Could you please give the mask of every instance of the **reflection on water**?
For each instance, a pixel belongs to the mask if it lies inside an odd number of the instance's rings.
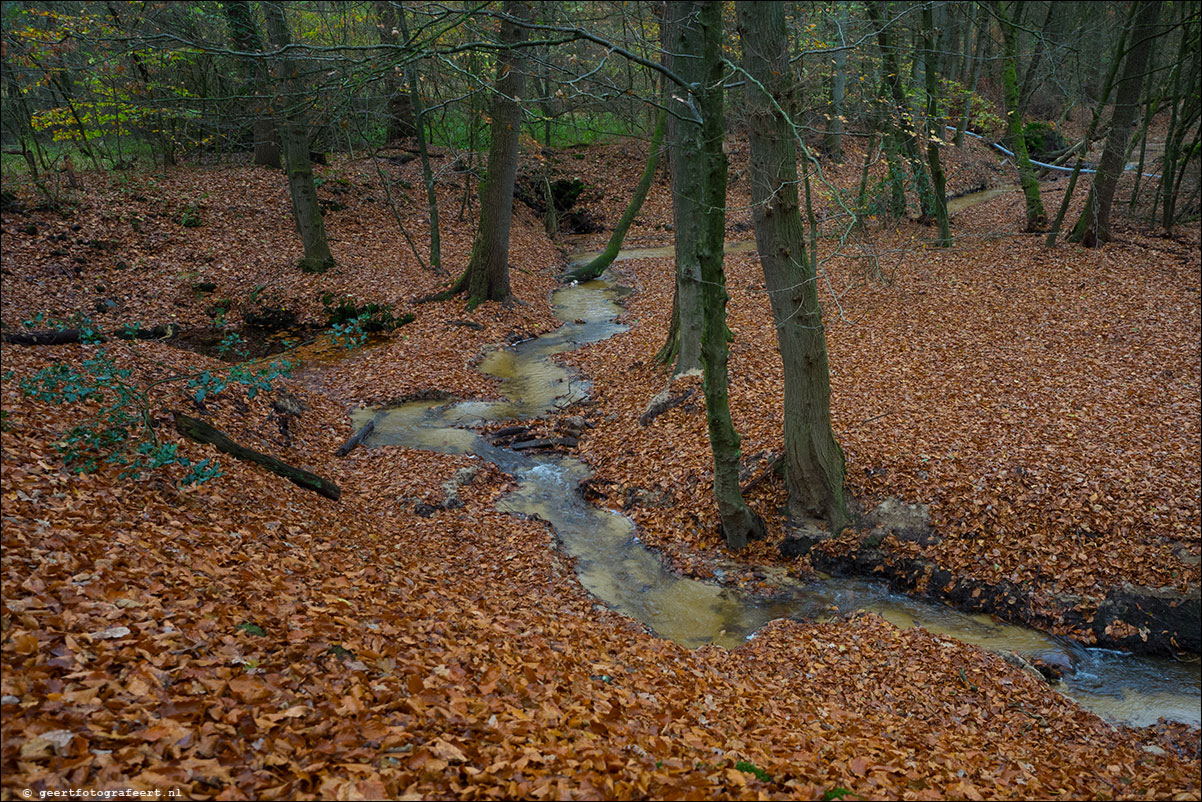
[[[1035,631],[893,593],[881,584],[857,579],[830,580],[811,584],[783,584],[781,593],[769,601],[668,572],[657,556],[639,544],[632,521],[622,515],[587,504],[576,487],[589,476],[588,468],[576,459],[511,451],[491,445],[470,428],[487,423],[542,416],[585,397],[588,384],[546,357],[604,339],[626,328],[613,321],[620,309],[615,300],[617,290],[603,280],[561,288],[552,298],[557,315],[566,323],[554,332],[486,355],[479,370],[500,380],[501,401],[419,401],[384,410],[357,410],[351,414],[357,428],[374,419],[375,427],[365,446],[402,445],[446,453],[474,453],[515,477],[519,487],[498,502],[500,510],[539,517],[551,524],[564,547],[576,560],[582,586],[616,610],[643,622],[659,635],[689,647],[711,643],[734,649],[768,621],[778,618],[813,618],[839,611],[869,610],[900,627],[918,626],[998,652],[1056,653],[1077,664],[1079,670],[1056,687],[1090,710],[1134,725],[1153,724],[1160,716],[1199,725],[1199,665],[1086,649]],[[649,251],[627,252],[627,258],[665,253]]]

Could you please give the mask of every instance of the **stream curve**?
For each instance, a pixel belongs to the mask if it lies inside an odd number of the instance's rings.
[[[1133,726],[1148,726],[1163,717],[1196,726],[1202,724],[1199,665],[1100,649],[1090,649],[1039,632],[894,593],[881,583],[858,579],[828,580],[810,584],[795,582],[770,602],[717,584],[681,576],[666,569],[658,556],[640,543],[633,521],[618,513],[588,504],[577,487],[591,475],[586,464],[569,457],[513,451],[490,444],[473,429],[488,423],[542,417],[587,397],[588,383],[548,357],[595,343],[627,329],[617,322],[619,289],[603,279],[561,288],[552,295],[552,305],[563,326],[537,338],[488,353],[477,369],[500,380],[500,401],[420,401],[383,409],[356,409],[350,413],[356,429],[374,419],[376,428],[363,444],[367,447],[400,445],[445,453],[474,454],[516,478],[519,487],[499,500],[498,509],[548,521],[565,550],[575,558],[581,585],[613,609],[645,623],[654,633],[691,648],[708,643],[734,649],[775,618],[815,618],[858,610],[875,612],[899,627],[918,626],[1001,653],[1062,653],[1077,669],[1053,687],[1105,718]]]

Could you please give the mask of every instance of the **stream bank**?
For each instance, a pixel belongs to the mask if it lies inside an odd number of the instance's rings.
[[[771,598],[676,574],[665,568],[658,555],[644,547],[630,518],[589,504],[578,490],[591,474],[586,465],[568,456],[534,454],[497,447],[474,430],[492,423],[543,416],[585,399],[589,384],[547,357],[600,341],[626,329],[616,321],[618,290],[603,280],[563,288],[553,295],[553,306],[564,325],[549,334],[489,354],[478,368],[500,380],[501,401],[421,401],[388,408],[355,410],[351,416],[357,428],[374,421],[374,429],[364,446],[403,445],[447,453],[474,454],[515,478],[519,488],[500,499],[497,509],[548,522],[565,551],[575,559],[577,575],[584,587],[610,607],[641,622],[657,634],[689,647],[712,643],[734,649],[752,638],[760,627],[776,618],[816,619],[857,610],[873,611],[900,626],[918,625],[1003,653],[1017,652],[1039,661],[1067,666],[1058,689],[1099,713],[1133,725],[1148,725],[1163,717],[1198,726],[1199,680],[1197,665],[1089,649],[1031,630],[991,621],[893,593],[882,583],[853,579],[810,584],[782,579]]]

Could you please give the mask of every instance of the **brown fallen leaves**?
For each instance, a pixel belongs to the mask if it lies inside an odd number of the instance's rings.
[[[51,445],[83,412],[22,398],[17,382],[54,358],[82,359],[94,346],[36,349],[3,347],[3,479],[2,796],[63,789],[180,789],[186,798],[817,798],[839,787],[866,798],[1199,798],[1198,759],[1187,733],[1114,729],[988,653],[918,630],[900,631],[872,614],[822,623],[774,622],[740,650],[683,649],[594,604],[543,525],[497,513],[492,506],[510,482],[487,465],[460,491],[465,507],[415,516],[414,499],[437,500],[443,482],[476,460],[391,447],[332,457],[350,431],[344,408],[434,388],[474,396],[489,386],[463,369],[483,346],[548,320],[549,249],[532,221],[521,221],[514,280],[528,307],[477,311],[483,332],[446,324],[463,315],[461,301],[429,307],[381,346],[283,383],[307,405],[285,441],[271,420],[270,397],[248,398],[233,389],[205,405],[207,418],[239,440],[337,481],[345,493],[336,505],[251,466],[223,459],[224,478],[194,489],[178,489],[166,478],[120,483],[114,469],[80,477],[64,471]],[[1062,304],[1039,329],[1042,339],[1089,321],[1119,313],[1118,299],[1149,292],[1146,313],[1168,316],[1165,324],[1134,333],[1131,319],[1089,346],[1102,351],[1088,369],[1068,374],[1080,384],[1136,343],[1187,384],[1183,391],[1161,389],[1162,413],[1136,378],[1134,393],[1083,391],[1065,380],[1065,409],[1089,413],[1076,424],[1041,424],[1058,437],[1040,466],[1015,444],[1035,435],[1021,426],[997,434],[999,416],[1018,401],[1020,377],[1048,404],[1062,361],[1024,372],[1017,353],[987,372],[971,354],[1006,316],[968,315],[989,287],[958,258],[914,254],[924,269],[897,266],[894,287],[857,286],[848,303],[860,325],[832,324],[838,422],[860,491],[879,492],[864,467],[884,466],[891,493],[923,499],[935,480],[952,489],[991,476],[982,499],[1027,479],[991,456],[999,441],[1066,488],[1079,473],[1098,484],[1095,505],[1134,517],[1125,541],[1111,535],[1097,544],[1098,561],[1059,547],[1053,552],[1098,578],[1162,576],[1138,557],[1110,567],[1109,549],[1140,542],[1154,513],[1188,524],[1198,512],[1170,506],[1152,513],[1126,501],[1197,486],[1176,441],[1147,446],[1144,430],[1175,424],[1187,449],[1198,369],[1176,353],[1197,331],[1164,331],[1196,294],[1196,267],[1150,281],[1083,260],[1068,267],[1107,290],[1110,305],[1089,317],[1098,297],[1047,267],[1018,286]],[[637,265],[643,292],[629,300],[633,331],[580,355],[606,414],[582,441],[585,454],[615,483],[694,488],[669,508],[635,509],[645,538],[678,556],[711,545],[703,424],[697,411],[676,407],[642,431],[634,421],[663,376],[647,364],[669,296],[663,262]],[[736,411],[748,454],[774,446],[774,374],[751,262],[731,261]],[[53,296],[68,309],[81,285],[22,279],[45,266],[30,247],[6,262],[4,321],[12,326]],[[211,362],[159,343],[109,343],[121,363],[149,376]],[[1012,505],[1015,530],[986,527],[1001,566],[1030,565],[1014,553],[1030,536],[1051,492]],[[151,296],[175,266],[146,274],[104,273],[116,290],[155,313],[171,311]],[[996,283],[1021,280],[997,262],[1034,260],[1026,246],[998,242],[973,255],[974,268]],[[946,488],[936,508],[942,526],[984,527],[993,520]],[[1139,410],[1121,421],[1135,430],[1114,456],[1101,445],[1100,422],[1122,397]],[[247,285],[295,279],[256,253],[230,269]],[[227,253],[247,251],[245,240],[284,232],[283,206],[251,225]],[[1102,469],[1155,456],[1159,471],[1126,484]],[[344,281],[370,284],[369,266],[345,257]],[[390,288],[433,283],[405,262]],[[258,183],[242,171],[212,171],[203,181]],[[768,481],[754,503],[770,511],[781,490]],[[959,361],[955,389],[927,383]],[[387,226],[387,214],[360,211],[363,230]],[[187,408],[187,395],[164,388],[159,404]],[[864,431],[853,424],[900,404],[905,406]],[[947,476],[915,458],[945,456]],[[204,446],[179,442],[189,457],[211,456]],[[1140,553],[1159,557],[1165,547],[1149,537]],[[187,231],[218,243],[218,231]],[[1086,507],[1087,526],[1106,523]],[[1026,321],[1042,306],[1012,312]],[[743,761],[770,778],[735,769]]]

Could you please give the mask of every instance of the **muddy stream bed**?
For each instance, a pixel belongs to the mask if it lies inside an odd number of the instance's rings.
[[[350,414],[356,429],[374,419],[376,427],[364,446],[400,445],[445,453],[474,454],[514,477],[519,487],[498,501],[500,510],[540,518],[551,525],[563,548],[576,559],[576,570],[583,586],[613,609],[642,622],[655,633],[690,648],[712,643],[732,649],[755,635],[756,630],[775,618],[817,619],[858,610],[875,612],[899,627],[917,626],[1000,653],[1042,656],[1073,663],[1077,669],[1052,687],[1106,718],[1134,726],[1147,726],[1162,717],[1200,726],[1200,664],[1085,647],[1032,630],[892,592],[882,583],[852,578],[829,579],[812,583],[773,577],[781,592],[768,600],[727,587],[678,575],[666,569],[657,555],[642,545],[633,522],[619,513],[597,507],[585,500],[577,487],[591,475],[587,465],[570,457],[514,451],[490,444],[474,428],[501,421],[518,421],[547,415],[587,397],[588,383],[548,357],[600,341],[627,329],[616,321],[622,289],[600,280],[561,288],[551,297],[554,310],[564,324],[555,331],[511,347],[490,351],[477,369],[500,380],[501,401],[420,401],[385,409],[356,409]],[[663,254],[661,248],[623,252],[624,259]],[[755,248],[734,242],[729,250]]]

